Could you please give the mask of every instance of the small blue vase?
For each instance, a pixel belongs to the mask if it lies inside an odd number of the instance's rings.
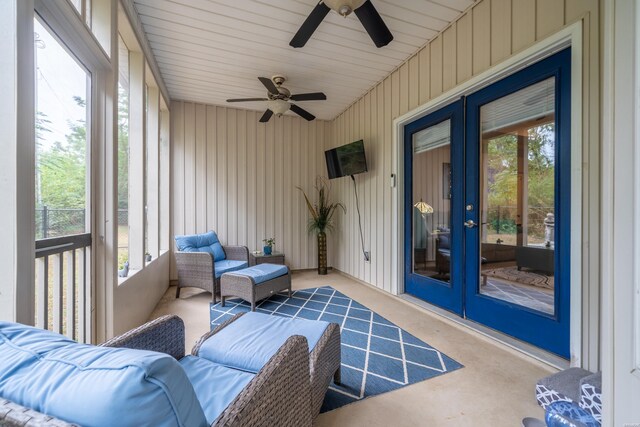
[[[263,253],[266,255],[271,255],[272,253],[272,247],[270,246],[264,246],[263,249]]]

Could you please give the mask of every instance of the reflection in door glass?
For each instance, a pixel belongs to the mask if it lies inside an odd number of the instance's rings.
[[[450,239],[451,197],[451,167],[450,153],[451,123],[449,119],[414,134],[413,139],[413,198],[412,202],[413,220],[413,270],[415,274],[433,278],[448,283],[450,279],[451,249]]]
[[[554,228],[555,202],[555,78],[550,78],[487,104],[481,107],[480,193],[481,199],[481,264],[480,293],[549,314],[554,314],[554,259],[555,237]]]

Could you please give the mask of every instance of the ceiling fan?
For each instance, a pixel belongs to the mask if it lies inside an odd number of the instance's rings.
[[[323,100],[327,99],[325,94],[320,92],[297,94],[291,94],[289,90],[282,85],[286,79],[284,76],[276,75],[270,79],[265,77],[257,77],[260,81],[267,89],[267,98],[254,98],[228,99],[227,102],[268,101],[267,105],[267,109],[260,119],[259,122],[268,122],[274,113],[279,117],[287,111],[290,110],[309,121],[315,120],[315,116],[295,104],[288,101],[302,101]]]
[[[290,42],[291,46],[296,48],[304,46],[318,27],[328,13],[332,9],[342,16],[345,17],[354,12],[375,44],[379,48],[385,46],[393,40],[393,36],[381,17],[373,5],[370,0],[321,0],[315,7]]]

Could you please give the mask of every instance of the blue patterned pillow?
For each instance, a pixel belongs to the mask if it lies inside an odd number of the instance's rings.
[[[213,257],[215,262],[225,260],[226,256],[223,248],[219,241],[216,233],[212,231],[207,233],[194,235],[176,236],[175,238],[177,247],[179,251],[188,252],[209,252]]]
[[[601,425],[594,417],[576,404],[572,402],[562,401],[558,401],[548,405],[546,413],[546,422],[548,427],[600,427]]]

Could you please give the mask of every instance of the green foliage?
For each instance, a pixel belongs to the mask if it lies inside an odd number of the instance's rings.
[[[308,229],[309,233],[317,232],[318,233],[333,229],[333,217],[337,209],[340,208],[346,213],[346,208],[341,202],[330,202],[330,186],[325,178],[317,176],[315,188],[318,194],[318,203],[312,204],[302,188],[296,187],[303,193],[307,207],[311,215],[308,225]]]
[[[51,133],[48,127],[51,123],[44,113],[38,112],[36,122],[36,135],[38,140],[36,169],[37,177],[37,201],[39,206],[46,206],[50,208],[76,208],[81,209],[85,208],[86,178],[86,126],[84,121],[71,122],[68,124],[71,131],[66,137],[66,142],[55,141],[50,147],[45,148],[42,143],[45,133]],[[83,106],[85,102],[78,98],[74,98],[79,105]]]
[[[530,207],[553,206],[555,185],[554,181],[555,167],[554,161],[555,157],[554,124],[545,124],[528,129],[527,159],[528,167],[528,203]],[[517,145],[517,136],[513,134],[508,134],[490,140],[487,149],[487,176],[489,188],[489,207],[494,208],[517,207],[518,160]],[[515,209],[490,209],[488,221],[497,231],[498,215],[500,215],[500,233],[515,233]]]
[[[265,246],[273,247],[271,246],[275,245],[275,241],[276,241],[274,237],[270,237],[272,238],[263,239],[263,243],[265,244]]]
[[[118,209],[128,209],[129,186],[128,182],[129,162],[129,93],[119,83],[118,88],[118,183]]]

